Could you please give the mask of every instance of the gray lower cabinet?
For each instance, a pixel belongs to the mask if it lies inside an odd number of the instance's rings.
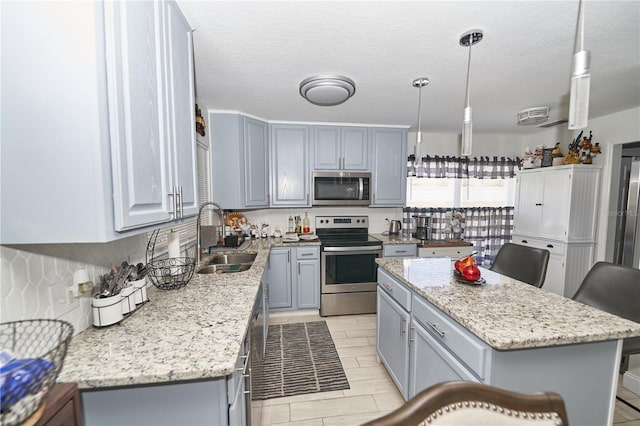
[[[409,358],[408,331],[410,316],[408,312],[403,309],[401,305],[394,300],[392,296],[378,285],[377,294],[377,338],[376,347],[378,355],[404,398],[408,400],[409,368]]]
[[[296,276],[297,304],[297,309],[318,309],[320,304],[320,272],[319,247],[296,247],[296,266],[297,272]]]
[[[383,257],[417,257],[417,244],[383,244]]]
[[[269,308],[292,308],[292,290],[291,267],[291,249],[287,248],[272,248],[269,257],[269,263],[270,267],[269,272]]]
[[[211,190],[212,200],[219,204],[225,209],[236,209],[266,207],[269,203],[269,152],[268,123],[238,114],[216,113],[210,113],[209,118],[211,149]]]
[[[269,289],[269,308],[290,310],[301,309],[318,309],[320,296],[320,259],[318,246],[311,246],[307,247],[271,248],[269,262],[270,266]]]
[[[270,181],[271,195],[270,205],[279,207],[296,206],[311,206],[310,191],[310,147],[309,126],[293,124],[270,124],[270,130],[271,139],[270,141],[271,177]]]
[[[389,207],[393,206],[404,207],[406,199],[406,183],[407,143],[407,130],[398,128],[370,128],[369,132],[372,151],[372,188],[373,196],[371,207]]]

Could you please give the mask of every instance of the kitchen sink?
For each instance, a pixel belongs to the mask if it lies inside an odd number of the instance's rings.
[[[243,253],[241,254],[231,254],[217,255],[212,258],[208,263],[209,265],[234,264],[252,263],[255,259],[257,255],[256,253]]]
[[[198,274],[211,274],[215,273],[219,274],[226,273],[234,273],[248,270],[252,265],[257,255],[256,253],[248,254],[250,253],[243,253],[241,254],[234,254],[216,255],[204,266],[197,271]]]

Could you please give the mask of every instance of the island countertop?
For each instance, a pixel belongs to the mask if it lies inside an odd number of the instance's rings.
[[[640,324],[615,316],[594,308],[507,277],[500,275],[497,283],[479,286],[458,283],[454,278],[452,267],[448,282],[442,287],[422,287],[405,278],[405,266],[420,259],[396,258],[377,258],[376,263],[419,295],[452,318],[496,350],[512,350],[563,345],[621,339],[629,337],[640,336]]]
[[[258,253],[250,270],[235,273],[194,275],[188,285],[176,290],[159,290],[150,283],[147,288],[149,300],[121,322],[111,326],[98,328],[92,326],[73,337],[62,369],[58,378],[58,382],[76,382],[80,389],[85,389],[163,383],[176,381],[220,378],[232,373],[251,318],[253,308],[271,246],[283,247],[320,245],[316,242],[283,243],[281,239],[255,240],[246,252]]]

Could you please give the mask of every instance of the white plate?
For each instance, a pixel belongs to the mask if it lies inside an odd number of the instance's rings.
[[[317,240],[318,238],[318,236],[316,235],[301,235],[298,237],[302,240],[309,241]]]

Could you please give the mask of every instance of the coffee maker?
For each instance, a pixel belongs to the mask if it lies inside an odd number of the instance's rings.
[[[431,239],[431,235],[430,218],[422,216],[414,216],[415,219],[416,231],[413,236],[414,238],[419,239],[423,243]]]

